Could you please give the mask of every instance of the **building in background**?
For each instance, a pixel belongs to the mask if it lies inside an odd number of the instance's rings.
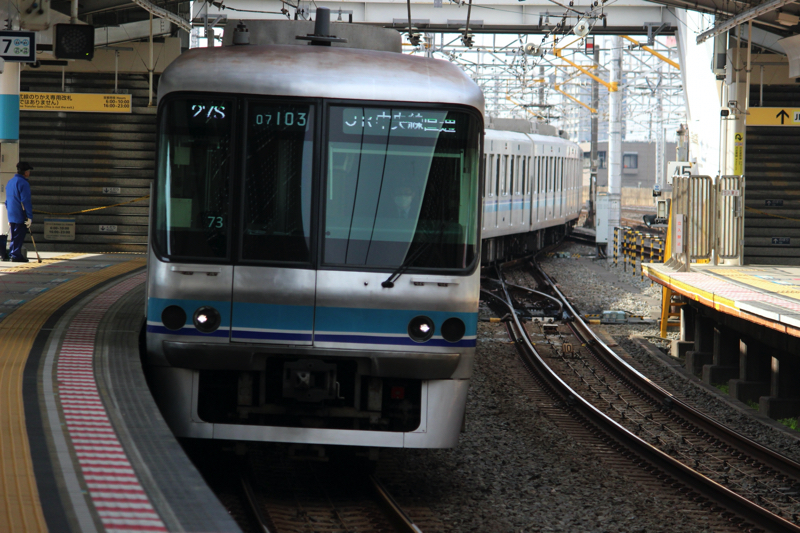
[[[622,188],[639,188],[652,190],[655,182],[656,170],[656,142],[628,142],[622,141]],[[608,187],[608,141],[598,142],[598,158],[597,187]],[[591,148],[589,143],[580,143],[584,153],[584,185],[588,187]],[[665,143],[666,153],[664,159],[663,175],[666,175],[667,167],[667,162],[675,160],[677,145],[674,141]]]

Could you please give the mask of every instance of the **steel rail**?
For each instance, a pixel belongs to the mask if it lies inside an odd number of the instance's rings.
[[[268,521],[265,517],[258,504],[258,500],[249,478],[249,474],[242,471],[240,473],[240,482],[251,513],[258,523],[260,527],[261,533],[273,533],[268,525]]]
[[[373,474],[369,474],[369,478],[373,489],[389,519],[400,533],[423,533],[414,523],[394,499],[382,483]]]
[[[631,385],[647,394],[654,403],[663,404],[667,398],[672,411],[701,429],[718,437],[736,442],[737,448],[760,462],[794,478],[800,480],[800,464],[736,432],[688,405],[639,372],[622,359],[601,340],[581,318],[545,272],[537,267],[538,271],[548,282],[565,304],[570,314],[576,319],[571,322],[573,326],[580,330],[580,335],[595,348],[603,353],[603,362],[608,363],[621,379],[625,379]],[[639,380],[635,383],[626,377],[633,374]]]
[[[493,293],[482,289],[481,292],[495,298],[508,309],[513,321],[514,327],[519,334],[515,343],[526,364],[544,380],[544,384],[574,412],[655,467],[728,510],[732,513],[773,533],[800,533],[800,527],[770,512],[687,466],[643,440],[607,416],[585,399],[552,371],[533,345],[511,304]],[[572,307],[560,291],[552,284],[551,286],[562,299],[575,319],[580,320]],[[593,332],[590,336],[593,342],[603,344]],[[634,373],[641,376],[639,372],[631,368]]]

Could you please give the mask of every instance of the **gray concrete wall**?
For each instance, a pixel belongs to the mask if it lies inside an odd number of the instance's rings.
[[[656,142],[622,142],[623,162],[625,153],[636,153],[638,157],[638,164],[636,169],[623,168],[622,181],[622,187],[631,188],[642,188],[651,190],[655,182]],[[598,168],[597,185],[605,188],[608,184],[608,142],[599,142],[598,147],[598,156],[602,152],[606,152],[605,163],[605,168]],[[666,153],[663,172],[666,177],[667,161],[675,161],[677,144],[673,142],[667,142]],[[586,155],[591,152],[589,143],[580,143]]]

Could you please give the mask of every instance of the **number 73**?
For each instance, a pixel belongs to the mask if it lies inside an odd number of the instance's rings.
[[[208,222],[208,228],[222,228],[223,226],[223,217],[207,216]]]

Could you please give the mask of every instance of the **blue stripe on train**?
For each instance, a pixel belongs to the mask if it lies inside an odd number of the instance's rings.
[[[452,317],[461,319],[466,327],[465,336],[475,336],[477,331],[477,313],[411,310],[379,309],[347,308],[341,307],[318,307],[316,311],[315,330],[322,332],[363,333],[391,334],[406,335],[408,324],[414,317],[422,315],[429,317],[434,323],[437,334],[444,321]]]
[[[458,318],[465,323],[465,338],[474,337],[477,332],[477,313],[411,310],[349,308],[339,307],[318,307],[314,317],[314,307],[268,304],[259,304],[236,302],[234,308],[232,337],[236,339],[254,339],[284,341],[312,341],[311,329],[322,332],[315,337],[322,342],[355,343],[366,344],[449,346],[475,346],[475,339],[450,343],[442,339],[432,339],[423,343],[417,343],[406,337],[408,324],[415,317],[423,315],[433,320],[436,333],[440,333],[441,325],[449,318]],[[227,302],[149,298],[147,332],[172,335],[225,337],[229,336],[230,313],[226,310]],[[186,311],[188,321],[196,308],[205,305],[211,305],[220,311],[222,322],[220,329],[210,334],[202,333],[190,327],[172,331],[161,325],[161,311],[170,305],[178,305]],[[384,337],[380,335],[397,335],[397,337]],[[245,332],[241,328],[249,328]]]
[[[274,331],[245,331],[234,329],[231,336],[235,339],[269,340],[283,341],[308,342],[312,342],[312,334],[310,333],[283,331],[278,332]]]
[[[258,303],[233,302],[233,328],[257,328],[273,330],[302,331],[309,331],[313,329],[314,319],[314,306],[289,305]]]

